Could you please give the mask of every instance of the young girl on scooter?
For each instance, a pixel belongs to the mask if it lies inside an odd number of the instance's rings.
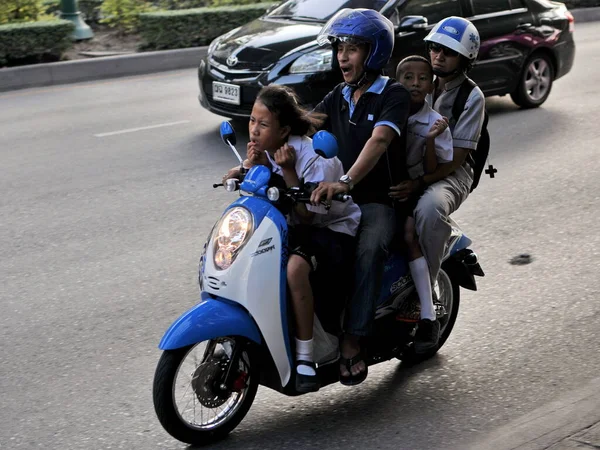
[[[424,174],[432,173],[436,168],[438,163],[450,163],[453,158],[453,141],[447,122],[441,115],[433,110],[425,100],[426,96],[434,90],[432,64],[425,58],[417,55],[406,57],[397,65],[396,79],[409,90],[411,95],[410,114],[407,127],[406,162],[410,180],[404,182],[391,188],[390,197],[397,199],[401,217],[406,217],[404,224],[404,240],[408,250],[409,267],[420,301],[421,313],[414,345],[416,353],[424,353],[436,347],[439,341],[440,327],[433,302],[431,283],[428,264],[423,255],[415,228],[414,209],[424,190],[422,179]]]
[[[343,300],[343,290],[340,286],[349,285],[341,278],[351,273],[351,264],[354,254],[354,240],[360,219],[360,208],[351,200],[345,202],[332,202],[329,208],[319,205],[295,204],[288,218],[290,225],[289,247],[290,253],[287,269],[287,279],[295,316],[296,332],[296,390],[300,392],[316,392],[320,387],[313,356],[314,297],[310,282],[314,275],[326,271],[327,283],[338,291],[339,298]],[[291,88],[279,85],[271,85],[262,89],[255,100],[249,122],[249,133],[250,141],[247,146],[247,165],[261,164],[272,168],[272,172],[282,176],[287,188],[300,186],[302,182],[337,181],[344,173],[342,165],[338,158],[329,159],[315,158],[312,141],[307,135],[313,134],[319,125],[320,118],[300,107],[297,96]]]

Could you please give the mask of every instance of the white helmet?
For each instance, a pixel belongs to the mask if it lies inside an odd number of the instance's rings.
[[[468,20],[461,17],[451,16],[438,22],[424,39],[424,41],[436,43],[456,51],[467,58],[468,60],[473,61],[477,58],[480,46],[480,38],[477,28]]]

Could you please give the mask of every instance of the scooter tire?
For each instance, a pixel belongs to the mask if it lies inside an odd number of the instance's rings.
[[[258,372],[256,368],[257,358],[253,357],[255,354],[252,346],[245,347],[250,363],[250,384],[242,405],[222,424],[210,430],[205,430],[195,427],[183,420],[176,410],[177,407],[174,402],[174,385],[179,367],[194,345],[179,349],[164,351],[157,365],[153,385],[153,400],[156,414],[163,428],[174,438],[184,443],[199,446],[210,445],[225,438],[242,420],[250,409],[256,394],[258,386]]]
[[[452,287],[453,299],[452,310],[447,324],[440,337],[438,346],[425,353],[417,354],[412,347],[410,351],[404,354],[401,359],[404,364],[411,365],[418,364],[435,356],[440,349],[445,343],[449,337],[454,327],[458,315],[460,303],[460,287],[457,281],[450,276],[449,277]]]

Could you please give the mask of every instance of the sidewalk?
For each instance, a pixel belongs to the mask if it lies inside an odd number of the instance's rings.
[[[148,52],[142,52],[128,55],[101,57],[90,59],[39,64],[0,69],[0,92],[11,90],[55,85],[127,76],[148,74],[157,72],[198,67],[202,58],[206,55],[207,47],[192,47],[194,48]]]
[[[486,438],[469,447],[470,450],[585,450],[600,449],[600,378],[597,378],[584,387],[569,393],[563,397],[534,411],[495,431]]]
[[[206,55],[207,47],[197,47],[185,49],[144,52],[129,55],[102,57],[86,60],[69,61],[0,69],[0,92],[11,90],[71,83],[153,73],[164,71],[198,67],[201,59]],[[576,24],[580,23],[600,20],[600,7],[571,10]]]

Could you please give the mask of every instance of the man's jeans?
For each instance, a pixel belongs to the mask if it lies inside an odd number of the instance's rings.
[[[371,332],[375,315],[376,303],[381,291],[384,267],[388,257],[391,244],[396,231],[396,214],[391,206],[375,203],[360,205],[362,215],[356,241],[356,251],[354,292],[348,306],[345,331],[350,334],[357,336],[368,336]]]

